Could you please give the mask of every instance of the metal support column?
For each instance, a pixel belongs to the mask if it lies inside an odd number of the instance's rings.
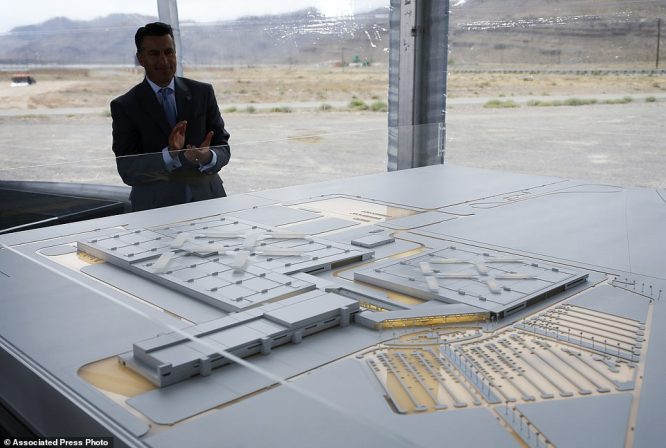
[[[178,14],[177,0],[157,0],[158,12],[159,21],[171,25],[173,29],[176,51],[178,62],[176,76],[183,76],[183,57],[184,53],[182,45],[181,38]]]
[[[389,92],[389,110],[388,171],[443,163],[445,147],[445,125],[449,8],[449,0],[391,0],[390,25]]]

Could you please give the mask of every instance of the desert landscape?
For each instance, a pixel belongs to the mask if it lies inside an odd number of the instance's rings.
[[[446,157],[450,163],[536,174],[589,179],[614,184],[666,188],[664,146],[666,99],[666,76],[662,74],[577,73],[475,73],[449,72]],[[228,191],[233,194],[386,171],[387,143],[387,70],[386,66],[357,67],[275,67],[211,68],[187,69],[185,75],[213,83],[226,125],[231,133],[232,161],[223,174]],[[111,148],[111,121],[108,102],[143,78],[138,69],[110,67],[89,69],[47,69],[31,71],[38,83],[27,87],[10,87],[8,71],[0,85],[0,137],[6,161],[0,171],[2,180],[32,180],[120,185]]]
[[[330,103],[343,104],[336,109],[346,109],[353,100],[360,99],[369,105],[377,101],[387,103],[388,69],[384,64],[369,67],[281,66],[221,68],[185,68],[184,76],[210,83],[214,86],[221,111],[236,106],[236,111],[247,110],[247,106],[270,103],[277,106],[295,103],[310,103],[307,108],[314,109]],[[609,94],[620,95],[642,94],[646,95],[666,93],[666,75],[662,73],[633,73],[625,74],[620,71],[591,71],[586,74],[525,70],[518,73],[474,72],[453,70],[448,75],[448,98],[474,97],[495,98],[518,96],[589,96]],[[117,67],[87,69],[38,69],[30,71],[38,82],[26,88],[10,87],[11,71],[0,71],[0,110],[20,110],[75,108],[107,108],[110,100],[126,92],[129,88],[143,79],[143,69]]]
[[[661,0],[600,2],[584,0],[575,3],[550,0],[545,2],[472,0],[452,4],[448,42],[449,55],[446,122],[446,162],[525,173],[587,179],[620,185],[666,188],[664,147],[666,95],[666,71],[657,68],[660,18],[666,11]],[[231,137],[232,161],[223,174],[227,190],[232,194],[386,171],[387,152],[389,9],[383,8],[351,17],[329,18],[312,8],[276,16],[245,17],[238,20],[205,24],[181,22],[185,76],[211,83]],[[6,161],[0,169],[1,180],[33,180],[121,185],[112,152],[109,102],[143,79],[143,69],[134,65],[132,36],[137,27],[156,17],[115,14],[87,21],[54,18],[43,23],[18,27],[0,36],[0,147]],[[12,73],[28,71],[38,82],[26,87],[10,87]]]

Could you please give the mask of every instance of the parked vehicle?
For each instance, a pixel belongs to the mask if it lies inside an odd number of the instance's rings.
[[[11,86],[14,87],[28,86],[36,83],[36,81],[31,75],[24,73],[17,74],[13,74],[11,78]]]

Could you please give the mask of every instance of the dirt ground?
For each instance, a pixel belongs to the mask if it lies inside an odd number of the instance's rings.
[[[348,102],[356,98],[366,101],[386,101],[388,81],[387,66],[357,67],[356,68],[316,67],[262,67],[185,70],[186,76],[213,84],[222,109],[228,104],[280,103],[311,102],[324,104],[328,102]],[[449,72],[448,87],[449,98],[468,97],[486,97],[588,95],[605,94],[666,93],[666,76],[601,74],[593,75],[558,74],[549,73],[531,74],[459,73]],[[11,87],[9,81],[11,73],[0,71],[0,109],[25,109],[89,107],[107,107],[111,99],[123,93],[143,78],[143,71],[138,69],[109,68],[105,69],[41,70],[32,72],[38,83],[28,87]]]
[[[447,111],[446,162],[498,170],[581,179],[624,186],[666,188],[666,148],[664,144],[666,133],[666,76],[607,75],[451,73],[449,79],[449,106]],[[373,66],[369,69],[258,68],[199,71],[185,74],[214,84],[231,135],[232,161],[222,172],[227,192],[233,194],[381,172],[387,170],[387,119],[385,111],[357,111],[344,106],[355,96],[368,101],[385,101],[387,80],[385,70]],[[30,180],[121,185],[111,149],[111,122],[107,103],[143,77],[136,69],[89,70],[33,72],[38,84],[28,87],[10,87],[8,82],[0,82],[0,153],[3,157],[0,180]],[[529,107],[525,101],[530,98],[605,98],[609,96],[634,96],[630,103],[561,107]],[[271,113],[264,109],[251,113],[242,107],[232,113],[224,104],[285,103],[299,101],[310,104],[310,108],[296,108],[290,113]],[[491,98],[514,99],[519,107],[491,109],[482,106]],[[317,109],[326,101],[343,104],[326,111]]]

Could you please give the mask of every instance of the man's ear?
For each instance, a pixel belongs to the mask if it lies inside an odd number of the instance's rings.
[[[139,52],[138,51],[135,55],[136,60],[140,66],[145,67],[141,56]]]

